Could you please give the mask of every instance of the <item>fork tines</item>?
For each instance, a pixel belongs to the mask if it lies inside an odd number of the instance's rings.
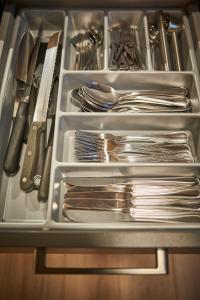
[[[125,136],[127,135],[117,136],[106,133],[97,133],[86,131],[75,131],[74,140],[74,151],[75,157],[78,161],[105,162],[111,162],[115,161],[122,162],[171,162],[188,163],[194,161],[190,146],[188,143],[188,138],[185,138],[183,132],[175,133],[175,135],[164,133],[160,134],[156,133],[132,136]]]

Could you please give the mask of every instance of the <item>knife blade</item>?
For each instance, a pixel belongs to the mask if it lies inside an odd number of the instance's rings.
[[[37,189],[38,189],[40,184],[40,180],[44,164],[45,159],[46,139],[46,129],[40,136],[38,159],[37,164],[36,171],[34,177],[34,184],[35,184],[34,188]],[[25,136],[27,136],[27,141],[28,139],[28,137],[33,118],[34,114],[37,96],[37,92],[34,101],[30,102],[29,109],[29,116],[26,129],[26,133]],[[38,93],[38,91],[42,74],[43,67],[43,63],[38,65],[35,71],[34,76],[35,77],[33,85],[35,85]],[[40,52],[38,55],[40,56]],[[43,55],[43,59],[44,61],[44,57]]]
[[[38,53],[37,66],[34,73],[34,77],[33,81],[32,86],[34,86],[38,93],[41,78],[44,60],[47,46],[47,43],[43,42],[43,39],[40,44],[39,52]],[[30,101],[29,109],[28,114],[28,118],[25,135],[24,137],[24,141],[27,145],[28,137],[29,133],[31,124],[32,124],[35,108],[37,97],[37,93],[34,101]]]
[[[55,122],[56,102],[58,91],[59,82],[59,78],[57,76],[54,81],[53,87],[51,93],[52,104],[49,110],[49,115],[52,119],[52,121],[49,136],[48,143],[46,151],[46,155],[40,185],[38,193],[38,200],[42,202],[46,202],[48,199],[49,191],[50,173],[51,167],[51,163],[53,148],[53,142],[54,132]]]
[[[31,126],[27,144],[24,160],[20,181],[20,186],[23,191],[27,192],[31,191],[34,187],[34,182],[33,178],[35,173],[35,169],[37,164],[38,154],[38,149],[40,137],[41,133],[45,130],[46,126],[46,121],[49,101],[55,65],[57,53],[60,36],[61,32],[59,31],[52,35],[49,40],[45,57],[42,75],[39,89],[33,121]]]
[[[44,202],[48,200],[49,183],[50,177],[51,160],[53,145],[54,127],[56,110],[59,81],[60,66],[61,62],[62,45],[58,46],[56,62],[55,66],[53,83],[49,101],[48,110],[48,119],[51,119],[50,133],[49,134],[47,148],[46,147],[46,143],[47,129],[40,135],[39,150],[37,165],[35,174],[34,179],[35,189],[39,189],[38,192],[38,200]]]
[[[9,175],[14,175],[19,169],[19,165],[24,137],[28,116],[28,109],[30,101],[31,88],[34,75],[34,71],[36,66],[37,58],[40,44],[40,40],[42,31],[42,26],[40,26],[36,40],[36,42],[31,55],[29,62],[28,73],[23,75],[24,76],[20,80],[24,82],[25,86],[23,93],[23,95],[20,100],[18,107],[11,134],[8,145],[4,162],[4,168],[5,172]],[[17,72],[18,72],[19,67],[18,65]],[[20,76],[19,74],[16,76]],[[20,55],[21,57],[21,52]]]

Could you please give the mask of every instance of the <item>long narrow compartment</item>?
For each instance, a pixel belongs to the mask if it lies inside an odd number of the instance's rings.
[[[171,71],[178,71],[176,68],[176,63],[174,59],[173,40],[172,36],[174,31],[177,37],[177,46],[179,50],[180,59],[181,71],[191,71],[194,67],[192,58],[191,54],[191,50],[193,47],[190,42],[188,38],[190,35],[190,30],[187,21],[188,21],[184,11],[180,10],[164,10],[162,11],[164,18],[169,18],[169,21],[165,22],[171,22],[167,30],[167,23],[166,26],[165,32],[166,39],[169,44],[169,58],[171,66]],[[159,24],[159,11],[154,10],[150,10],[146,12],[148,28],[148,38],[150,50],[154,50],[150,47],[154,47],[156,44],[155,53],[155,58],[160,63],[154,66],[152,59],[152,53],[151,56],[151,66],[152,70],[160,70],[164,71],[161,60],[162,53],[160,45],[160,36],[158,32]],[[174,26],[174,28],[171,27]]]
[[[51,35],[59,30],[63,31],[65,19],[65,12],[61,10],[36,10],[28,9],[20,11],[16,19],[12,39],[12,43],[9,50],[7,65],[8,74],[6,74],[8,80],[5,89],[5,95],[2,105],[2,115],[0,131],[1,135],[1,143],[0,148],[1,156],[0,167],[1,171],[0,186],[1,187],[0,192],[1,195],[0,200],[0,226],[5,227],[23,227],[27,226],[38,227],[42,227],[46,221],[47,215],[47,203],[42,203],[38,201],[37,195],[37,191],[35,190],[29,193],[24,193],[20,188],[19,184],[20,182],[21,168],[23,164],[24,154],[26,145],[24,144],[20,162],[20,170],[13,176],[7,176],[3,169],[3,163],[7,147],[9,135],[12,125],[13,110],[16,104],[15,105],[17,86],[17,81],[15,77],[15,71],[17,60],[20,41],[22,35],[28,28],[31,32],[35,40],[38,31],[42,23],[42,40]]]
[[[124,183],[140,179],[142,181],[146,179],[150,180],[154,179],[177,180],[182,180],[186,182],[190,179],[199,177],[199,167],[191,167],[183,166],[179,167],[155,166],[142,165],[144,166],[129,166],[105,168],[105,167],[92,168],[86,167],[70,167],[58,166],[55,172],[55,180],[53,196],[52,207],[50,218],[52,219],[55,226],[66,227],[72,222],[71,226],[73,227],[74,223],[94,223],[90,226],[95,226],[95,222],[101,226],[105,226],[105,223],[117,223],[123,226],[132,226],[134,227],[139,225],[126,211],[126,213],[114,211],[108,209],[103,211],[84,209],[86,210],[71,209],[63,211],[64,198],[67,190],[67,185],[87,186]],[[139,223],[144,227],[146,223]],[[170,223],[165,226],[171,225],[169,226],[175,225]],[[162,205],[164,198],[160,200]]]

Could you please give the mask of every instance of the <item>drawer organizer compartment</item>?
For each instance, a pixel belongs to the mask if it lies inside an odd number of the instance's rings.
[[[97,61],[95,65],[90,69],[99,70],[104,69],[104,56],[105,42],[104,31],[104,11],[91,11],[87,10],[85,11],[69,11],[68,17],[66,37],[66,46],[65,65],[65,69],[70,70],[79,69],[78,64],[80,64],[82,70],[90,68],[90,64],[84,63],[85,59],[91,56],[96,56]],[[96,37],[91,35],[95,35],[96,32],[98,32],[97,42],[93,39]]]
[[[190,218],[182,219],[162,218],[162,210],[173,208],[185,209],[187,204],[183,202],[187,199],[190,207],[197,208],[199,204],[198,196],[199,192],[199,168],[195,167],[187,167],[150,166],[146,165],[140,166],[127,166],[106,168],[104,167],[70,167],[58,166],[55,171],[54,176],[55,183],[53,189],[51,208],[48,215],[53,222],[52,226],[66,228],[69,226],[75,228],[81,223],[95,228],[95,222],[102,228],[108,227],[114,223],[118,226],[135,228],[155,225],[159,227],[159,224],[165,223],[165,227],[172,226],[184,226],[184,221],[188,226],[198,226],[199,218],[198,214]],[[136,210],[134,216],[134,209],[152,209],[152,217],[144,214],[144,220],[140,219]],[[191,194],[184,198],[184,193],[188,193],[187,187],[192,182],[193,187],[189,190],[195,189],[196,196]],[[126,188],[126,196],[121,192],[123,184],[133,182],[131,189]],[[92,198],[90,191],[95,187],[97,198]],[[153,214],[156,209],[161,210],[160,214],[153,220]],[[165,206],[164,203],[177,200],[176,204],[169,206]],[[115,192],[118,183],[118,192],[111,193],[111,187]],[[97,191],[104,188],[104,192],[98,193]],[[158,185],[164,180],[165,185]],[[170,186],[173,182],[177,182]],[[132,211],[128,210],[132,207]],[[83,189],[86,185],[86,190]],[[74,195],[72,192],[74,188]]]
[[[108,25],[107,29],[108,53],[107,51],[108,59],[108,66],[109,70],[131,70],[140,71],[148,69],[148,64],[149,64],[147,51],[148,47],[148,43],[146,38],[147,34],[146,29],[146,18],[143,11],[133,11],[108,11]],[[132,50],[135,55],[130,55]]]
[[[5,88],[5,96],[2,105],[2,116],[0,130],[2,138],[1,149],[1,156],[0,167],[2,171],[4,167],[4,161],[8,145],[9,135],[12,130],[12,118],[16,113],[17,108],[19,102],[18,99],[23,91],[20,81],[16,79],[16,67],[18,60],[18,54],[21,39],[26,31],[29,30],[34,41],[36,43],[38,32],[42,27],[40,39],[41,39],[40,48],[38,55],[37,65],[44,63],[44,54],[48,40],[48,37],[59,31],[63,32],[65,19],[65,12],[61,10],[22,10],[16,18],[15,22],[14,31],[12,37],[12,41],[7,62],[7,85]],[[46,222],[47,204],[39,202],[37,197],[38,191],[34,190],[29,193],[24,193],[20,188],[20,179],[26,147],[25,142],[22,147],[21,156],[19,163],[19,169],[12,177],[5,172],[1,172],[1,192],[0,217],[2,227],[22,227],[26,226],[39,227],[43,226]],[[37,93],[31,93],[31,100],[35,102],[34,96],[37,97]],[[47,120],[48,126],[50,128],[51,120]],[[34,78],[40,74],[35,71]],[[63,34],[59,42],[62,44]],[[15,49],[13,53],[12,49]]]
[[[198,113],[200,108],[199,103],[199,88],[198,81],[195,75],[191,73],[167,73],[169,72],[161,73],[145,73],[137,72],[128,74],[119,72],[108,73],[99,74],[91,72],[83,75],[81,74],[64,74],[62,83],[62,89],[61,98],[59,104],[59,110],[62,112],[70,113],[78,115],[83,113],[81,111],[81,106],[79,102],[74,100],[72,96],[72,91],[80,88],[86,84],[93,81],[99,82],[104,84],[105,83],[114,89],[118,93],[129,92],[133,92],[136,90],[148,91],[149,90],[160,90],[158,89],[168,90],[172,89],[172,93],[174,87],[183,87],[187,89],[188,93],[188,97],[191,102],[191,111],[188,112]],[[113,113],[118,114],[115,111],[111,112],[107,111],[105,115],[112,115]],[[170,112],[173,114],[178,111],[172,109]],[[96,113],[94,114],[99,114],[95,110],[90,114]],[[105,114],[104,112],[100,112],[100,115]],[[129,110],[124,113],[128,114]],[[145,112],[144,110],[138,112]],[[130,112],[131,115],[134,111]],[[85,115],[88,112],[84,112]],[[121,114],[119,112],[119,117]],[[109,101],[109,95],[108,98]]]
[[[169,11],[163,11],[164,27],[163,34],[166,40],[168,53],[166,53],[167,57],[169,61],[167,65],[169,69],[167,71],[177,71],[192,70],[192,62],[190,54],[190,44],[188,40],[190,33],[188,29],[188,21],[186,15],[181,11]],[[162,50],[160,40],[161,31],[159,30],[160,26],[160,16],[157,11],[147,11],[148,34],[149,46],[151,54],[151,68],[154,70],[161,70],[166,71],[165,67],[166,67],[162,60]],[[176,57],[176,51],[178,51],[178,58]]]
[[[47,228],[80,228],[80,223],[84,222],[86,227],[91,228],[112,226],[118,228],[132,228],[149,226],[149,222],[134,222],[128,217],[121,221],[115,216],[106,213],[103,219],[96,214],[82,211],[65,220],[62,211],[65,189],[64,182],[77,184],[90,183],[98,184],[125,181],[134,178],[192,177],[199,176],[199,169],[200,95],[200,83],[194,50],[191,38],[188,20],[182,11],[163,11],[163,13],[174,17],[183,23],[183,31],[180,36],[181,49],[185,50],[181,55],[183,62],[183,70],[179,71],[174,69],[163,72],[162,68],[154,68],[152,63],[148,25],[156,22],[156,15],[160,11],[150,10],[89,10],[22,10],[15,21],[15,28],[12,39],[12,47],[14,51],[7,61],[9,71],[7,75],[7,85],[4,90],[5,96],[2,102],[2,116],[0,131],[3,140],[0,146],[1,157],[0,166],[2,170],[9,137],[12,127],[12,117],[15,104],[15,96],[18,85],[15,76],[15,71],[20,43],[20,36],[28,28],[36,40],[42,19],[43,27],[42,36],[44,43],[48,43],[47,38],[58,31],[62,31],[60,42],[62,49],[61,63],[57,65],[56,70],[60,69],[59,82],[55,120],[55,125],[51,163],[51,169],[48,201],[38,202],[38,190],[25,193],[20,188],[20,179],[26,148],[24,143],[20,163],[20,168],[17,174],[13,176],[9,176],[2,171],[0,195],[0,228],[24,228],[28,227]],[[73,150],[73,139],[69,136],[76,131],[82,131],[100,133],[110,133],[116,135],[128,134],[133,136],[139,133],[142,137],[145,133],[152,134],[170,134],[174,132],[185,134],[192,159],[188,162],[181,161],[127,162],[80,162],[72,158]],[[92,82],[106,84],[114,88],[117,93],[132,92],[137,90],[148,91],[163,89],[168,92],[172,88],[182,88],[187,90],[187,96],[191,103],[191,108],[186,112],[146,112],[93,111],[81,111],[80,106],[72,100],[72,91]],[[122,45],[117,54],[112,54],[113,46],[115,52],[120,45],[112,45],[113,31],[117,29]],[[139,70],[132,65],[133,55],[140,55],[144,66]],[[186,224],[166,224],[170,227],[176,226],[199,227],[197,219]],[[112,55],[120,61],[120,67],[116,69],[110,66]],[[130,35],[134,40],[131,53],[127,46]],[[47,123],[47,141],[52,122],[48,118]],[[126,58],[130,64],[130,68],[124,68]],[[160,224],[151,223],[155,228],[159,228]],[[75,66],[75,62],[82,65],[81,69]],[[125,29],[124,39],[122,33]]]
[[[164,116],[159,119],[157,118],[143,116],[143,118],[134,116],[134,120],[130,119],[130,120],[125,117],[113,117],[112,121],[105,117],[92,117],[89,119],[83,116],[77,118],[62,116],[57,129],[58,130],[57,137],[57,143],[58,147],[55,148],[56,158],[58,162],[62,162],[68,164],[82,163],[86,164],[103,163],[103,161],[83,161],[78,161],[75,155],[75,131],[80,132],[100,134],[111,134],[110,140],[114,139],[115,136],[128,136],[131,141],[132,138],[133,152],[135,147],[139,147],[141,142],[141,154],[144,150],[144,162],[142,159],[137,161],[138,163],[147,162],[145,156],[146,150],[150,157],[152,143],[149,141],[155,138],[155,144],[157,138],[160,139],[158,142],[161,147],[165,147],[166,143],[171,143],[170,139],[173,138],[173,134],[184,135],[183,139],[185,144],[189,146],[187,149],[191,154],[193,158],[193,162],[195,162],[199,151],[199,134],[197,128],[199,128],[199,118],[193,118],[179,117],[181,118]],[[92,145],[89,144],[91,137],[92,136],[84,137],[85,143],[85,146],[88,139],[88,153],[92,153]],[[108,164],[129,163],[125,160],[113,161]],[[175,145],[182,144],[182,141],[175,142]],[[163,138],[165,139],[165,135],[167,135],[167,140],[160,141]],[[167,148],[162,151],[167,154]],[[184,161],[177,160],[177,162],[184,163]],[[161,161],[156,162],[167,162],[167,160]],[[109,163],[105,160],[104,164]],[[116,123],[119,124],[116,129]],[[175,157],[173,162],[176,163]],[[145,140],[141,140],[143,136]],[[132,162],[134,164],[134,156]],[[192,119],[192,124],[189,123]],[[101,150],[98,148],[97,152]],[[174,156],[176,152],[174,149]],[[79,141],[77,137],[77,143]],[[137,152],[135,154],[137,158]]]
[[[113,71],[129,71],[133,72],[138,71],[191,71],[195,69],[195,58],[188,19],[184,11],[180,10],[165,10],[161,11],[157,10],[109,10],[105,11],[101,10],[71,10],[67,12],[68,16],[66,26],[65,49],[65,60],[64,69],[72,72],[81,71],[104,71],[108,72]],[[154,56],[153,52],[155,47],[155,58],[157,65],[154,65]],[[163,17],[161,26],[160,19],[161,14]],[[172,30],[176,27],[176,32]],[[160,29],[163,25],[163,30]]]

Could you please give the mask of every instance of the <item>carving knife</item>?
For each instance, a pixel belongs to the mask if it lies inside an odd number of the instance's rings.
[[[54,131],[55,119],[57,100],[59,81],[60,66],[61,60],[62,47],[63,46],[59,45],[57,54],[55,70],[54,71],[54,76],[52,88],[49,101],[48,114],[48,119],[51,119],[50,133],[49,134],[47,147],[44,147],[44,136],[46,139],[46,134],[42,134],[40,140],[40,147],[39,158],[37,164],[36,172],[34,177],[35,189],[38,188],[38,200],[44,202],[48,200],[49,188],[50,177],[51,161],[53,146]],[[36,180],[37,178],[38,186],[36,186]]]
[[[23,142],[25,133],[28,116],[28,109],[30,101],[31,88],[33,80],[37,59],[40,43],[40,38],[42,27],[40,27],[36,40],[36,42],[31,55],[29,59],[29,63],[27,62],[27,58],[25,63],[28,67],[28,71],[27,74],[21,65],[22,70],[19,70],[21,64],[21,60],[18,60],[18,66],[16,72],[17,72],[16,77],[19,81],[24,83],[25,88],[24,88],[22,97],[20,97],[20,100],[14,121],[12,130],[8,145],[4,162],[4,168],[5,172],[9,175],[14,175],[18,171]],[[23,55],[19,52],[20,57]],[[24,50],[28,51],[27,48]]]
[[[38,156],[38,152],[40,137],[41,133],[45,130],[46,126],[46,120],[47,116],[48,106],[50,95],[54,72],[55,65],[57,53],[60,36],[60,31],[52,35],[49,40],[46,52],[45,58],[39,90],[37,98],[36,106],[32,124],[30,128],[30,131],[27,144],[21,176],[20,181],[20,186],[23,191],[27,192],[31,191],[34,187],[34,179],[35,169],[37,165]]]
[[[57,76],[54,80],[54,82],[51,93],[52,104],[50,108],[49,115],[52,119],[52,121],[49,136],[48,143],[46,151],[46,156],[44,164],[40,185],[38,192],[38,200],[42,202],[46,202],[48,199],[49,191],[50,173],[51,167],[51,163],[53,148],[53,142],[54,132],[55,120],[56,106],[59,82],[59,78]]]

